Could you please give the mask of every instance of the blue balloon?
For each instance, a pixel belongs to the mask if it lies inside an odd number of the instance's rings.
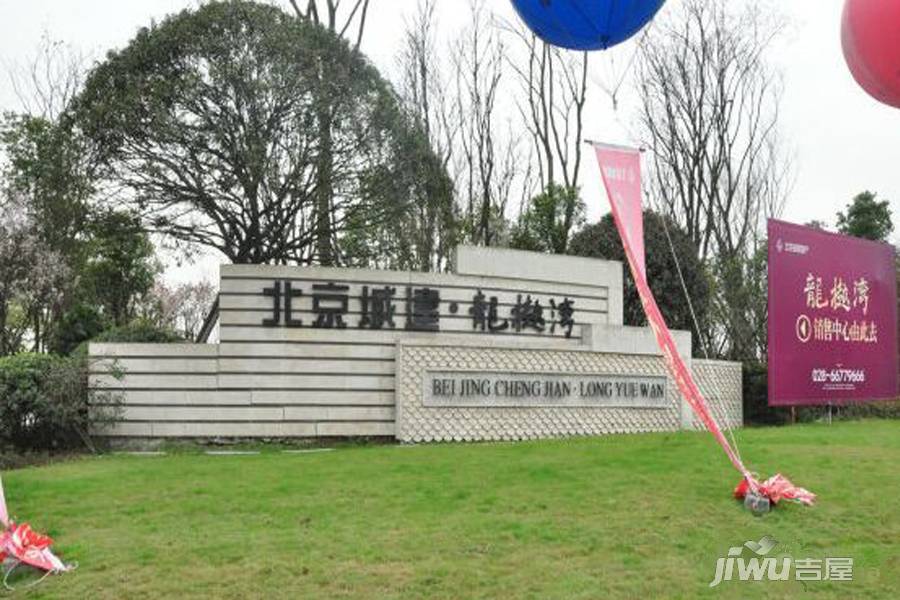
[[[665,0],[512,0],[515,9],[527,25],[540,38],[550,44],[570,49],[583,51],[607,49],[631,37],[653,18]]]

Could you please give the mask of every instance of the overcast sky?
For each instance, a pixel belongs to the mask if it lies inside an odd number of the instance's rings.
[[[896,223],[900,224],[900,111],[877,103],[856,86],[845,65],[840,46],[840,19],[843,0],[784,0],[779,4],[790,25],[770,57],[783,72],[782,132],[794,159],[795,183],[783,218],[800,223],[816,219],[834,226],[835,216],[857,192],[869,189],[890,200]],[[124,46],[139,27],[175,11],[198,4],[189,0],[0,0],[0,59],[2,66],[24,62],[35,50],[43,33],[69,43],[98,60],[109,49]],[[414,11],[417,0],[373,0],[362,49],[388,77],[392,77],[404,19]],[[607,97],[595,92],[589,102],[586,137],[616,143],[630,143],[626,125],[630,120],[627,97],[616,111]],[[588,160],[583,179],[583,191],[592,219],[608,211],[596,166]],[[449,36],[465,22],[464,0],[438,0],[440,27]],[[622,64],[633,48],[627,43],[612,56],[598,56],[592,74],[594,81],[607,80],[614,71],[613,58]],[[172,270],[172,278],[200,275],[212,279],[217,275],[213,266],[207,263],[194,268]],[[0,82],[0,109],[16,109],[17,101],[5,78]],[[515,19],[508,0],[486,0],[501,19]],[[670,0],[662,10],[670,10],[677,0]]]

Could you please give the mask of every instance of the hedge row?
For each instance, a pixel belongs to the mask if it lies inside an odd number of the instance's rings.
[[[87,355],[87,342],[80,345],[70,356],[24,353],[0,358],[0,445],[20,452],[38,450],[67,450],[91,445],[89,435],[121,415],[121,399],[117,393],[92,391],[88,387],[88,373],[91,360]],[[107,330],[90,340],[94,342],[151,343],[185,342],[184,338],[169,330],[156,327],[146,323],[138,322],[128,326]],[[113,375],[122,375],[113,369]]]

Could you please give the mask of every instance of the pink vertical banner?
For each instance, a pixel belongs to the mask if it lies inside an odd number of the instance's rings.
[[[636,149],[593,144],[616,224],[625,247],[630,247],[635,257],[637,267],[642,277],[646,278],[641,193],[640,152]]]
[[[756,486],[756,482],[729,443],[710,412],[708,406],[690,372],[680,355],[674,341],[655,300],[646,278],[642,215],[640,168],[640,150],[593,143],[611,207],[614,219],[622,241],[626,257],[649,324],[655,335],[666,365],[679,390],[694,412],[721,446],[732,463],[752,486]]]
[[[2,478],[0,478],[0,522],[5,528],[8,524],[9,520],[7,507],[5,497],[5,495],[2,483]]]

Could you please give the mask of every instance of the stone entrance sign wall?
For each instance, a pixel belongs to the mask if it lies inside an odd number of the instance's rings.
[[[396,436],[406,439],[402,411],[426,406],[422,375],[409,375],[405,366],[427,358],[414,353],[406,363],[406,347],[432,356],[419,342],[458,350],[442,351],[448,360],[426,359],[433,372],[478,371],[489,379],[527,380],[532,373],[544,373],[549,392],[577,389],[580,394],[554,397],[557,404],[512,406],[507,398],[503,410],[519,412],[516,422],[534,421],[528,435],[676,429],[693,425],[665,374],[648,330],[622,327],[622,266],[618,262],[460,246],[452,273],[442,274],[308,267],[225,265],[221,268],[217,343],[205,344],[92,344],[89,351],[96,360],[91,376],[92,387],[120,391],[125,403],[122,420],[103,433],[115,437],[239,437]],[[417,376],[418,405],[399,384]],[[690,334],[675,332],[682,353],[690,350]],[[446,403],[420,414],[433,420],[441,410],[456,411]],[[483,417],[499,407],[461,407]],[[110,374],[113,364],[126,372],[121,381]],[[614,398],[602,395],[606,385],[620,390]],[[446,432],[457,432],[452,414],[446,422]],[[444,428],[430,437],[444,440]],[[566,426],[547,429],[554,420]],[[643,385],[649,396],[639,396]]]

